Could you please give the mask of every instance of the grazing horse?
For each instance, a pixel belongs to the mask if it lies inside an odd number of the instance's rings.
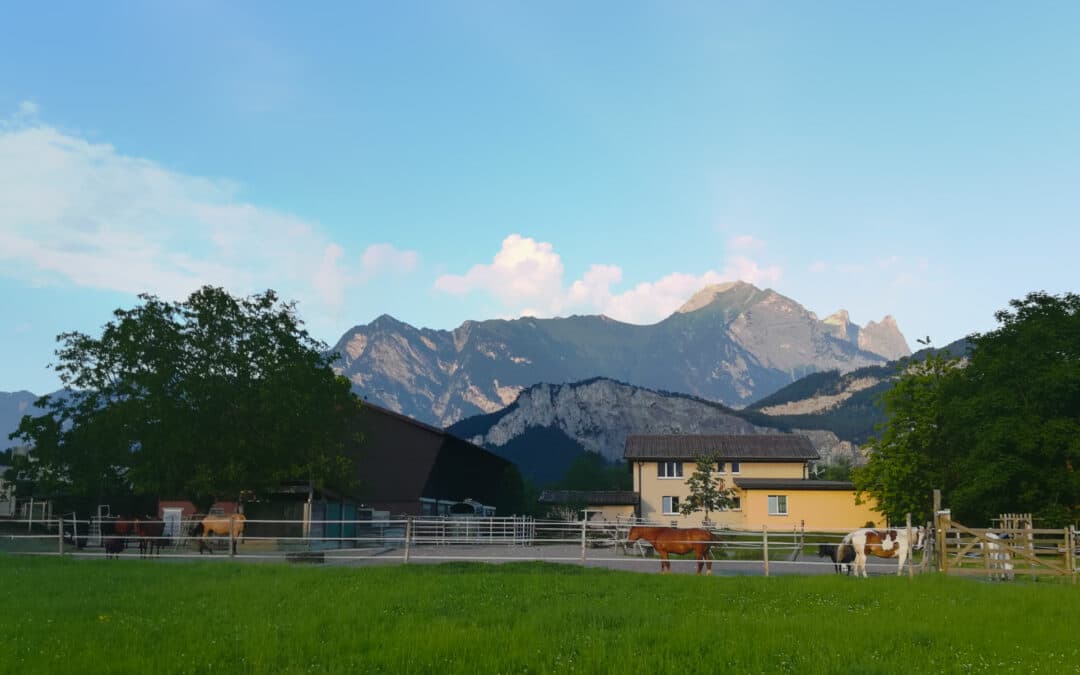
[[[820,543],[818,551],[818,557],[826,557],[833,561],[834,565],[834,569],[837,574],[847,573],[850,576],[852,572],[852,563],[855,558],[855,552],[853,547],[849,546],[844,546],[842,551],[840,550],[842,545],[837,543]]]
[[[118,516],[115,520],[111,519],[103,519],[100,523],[102,542],[106,558],[118,558],[120,553],[124,550],[126,542],[126,538],[131,529],[131,525],[130,521],[124,520],[124,516]]]
[[[204,550],[212,554],[212,549],[207,542],[207,538],[213,535],[227,537],[232,536],[232,554],[236,553],[237,543],[242,541],[245,521],[244,515],[240,513],[225,515],[207,515],[201,522],[197,523],[192,533],[199,537],[199,549],[200,555]]]
[[[838,558],[848,556],[847,547],[853,548],[854,554],[854,574],[859,577],[860,569],[863,577],[867,577],[866,565],[868,555],[883,558],[898,557],[897,576],[901,574],[910,550],[919,550],[924,547],[925,529],[921,526],[910,529],[914,541],[908,541],[908,532],[906,528],[897,528],[885,530],[862,528],[846,535],[838,548]]]
[[[164,527],[164,521],[153,519],[148,516],[142,519],[137,518],[134,522],[134,533],[137,538],[139,551],[140,556],[153,555],[156,550],[159,555],[165,538],[163,537]]]
[[[671,569],[669,553],[685,554],[691,551],[695,552],[697,563],[697,574],[700,575],[704,564],[706,575],[711,575],[711,547],[715,542],[712,535],[708,530],[700,528],[681,529],[670,527],[654,527],[632,526],[627,537],[628,543],[643,539],[649,542],[661,556],[661,573],[670,573]]]

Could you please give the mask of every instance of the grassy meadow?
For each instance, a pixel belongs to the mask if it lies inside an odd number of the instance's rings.
[[[334,673],[735,672],[863,673],[928,672],[1080,672],[1080,587],[1058,583],[995,583],[930,575],[919,578],[725,577],[665,576],[538,563],[488,565],[477,563],[359,568],[208,562],[116,561],[0,556],[0,673],[110,672],[143,673]]]

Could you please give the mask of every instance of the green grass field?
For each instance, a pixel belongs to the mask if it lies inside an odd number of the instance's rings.
[[[537,563],[497,565],[459,564],[364,568],[315,567],[217,562],[112,561],[0,556],[0,673],[116,672],[147,673],[336,672],[340,673],[727,672],[737,673],[1080,672],[1080,587],[1058,583],[991,583],[929,575],[914,579],[886,577],[863,580],[835,577],[703,577],[631,573]]]

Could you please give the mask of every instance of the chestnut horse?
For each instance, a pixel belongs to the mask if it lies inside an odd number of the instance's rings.
[[[236,554],[236,544],[242,540],[245,521],[244,515],[240,513],[225,515],[208,515],[193,528],[193,532],[198,538],[200,555],[204,550],[212,553],[212,549],[207,542],[207,538],[212,535],[227,537],[232,533],[232,553]]]
[[[153,555],[155,551],[160,554],[162,546],[165,540],[164,534],[164,521],[154,519],[149,516],[142,518],[137,518],[134,522],[134,532],[137,539],[140,556]]]
[[[632,526],[627,537],[627,542],[634,542],[641,538],[648,541],[661,556],[661,573],[670,573],[671,569],[669,553],[683,554],[694,551],[697,562],[697,574],[700,575],[704,564],[706,575],[711,575],[711,554],[710,547],[716,542],[708,530],[700,528],[681,529],[670,527],[656,527]]]
[[[898,561],[897,575],[901,574],[910,550],[919,550],[923,548],[925,535],[925,527],[912,527],[912,541],[908,541],[908,532],[906,528],[896,528],[885,530],[863,528],[846,535],[838,548],[837,554],[839,558],[845,557],[847,547],[854,549],[854,571],[856,578],[862,570],[862,577],[867,577],[866,565],[868,555],[883,558],[897,557]]]

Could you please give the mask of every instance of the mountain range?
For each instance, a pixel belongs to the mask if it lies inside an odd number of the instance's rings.
[[[26,415],[40,415],[43,411],[37,408],[33,404],[40,397],[28,391],[19,391],[15,392],[0,392],[0,452],[16,443],[8,440],[8,435],[16,430],[22,417]]]
[[[334,348],[342,356],[336,365],[363,398],[441,427],[516,462],[524,475],[541,484],[560,479],[569,463],[583,451],[597,452],[611,462],[621,459],[627,433],[754,433],[797,430],[810,436],[826,464],[842,457],[857,462],[861,459],[854,444],[863,442],[883,415],[875,402],[897,371],[891,361],[911,354],[905,340],[891,316],[859,328],[843,309],[821,320],[793,300],[770,290],[738,282],[705,287],[665,320],[647,327],[627,324],[602,316],[467,322],[454,331],[420,330],[386,315],[345,333]],[[15,429],[22,414],[33,413],[34,393],[0,394],[0,433]]]
[[[350,379],[359,394],[378,404],[428,423],[445,426],[470,416],[495,412],[514,402],[520,393],[537,382],[564,383],[603,377],[654,390],[682,393],[734,407],[747,405],[811,373],[830,370],[844,372],[884,363],[911,353],[895,321],[888,316],[861,329],[842,310],[822,320],[793,299],[740,281],[703,288],[670,316],[652,326],[631,325],[600,315],[547,319],[468,321],[452,331],[417,328],[386,315],[347,331],[333,348],[340,356],[336,370]]]
[[[829,431],[792,429],[788,426],[758,425],[744,413],[714,402],[683,394],[660,392],[604,378],[595,378],[585,381],[566,384],[537,384],[523,391],[512,404],[495,413],[468,418],[448,427],[447,432],[466,439],[515,462],[524,476],[541,485],[559,480],[575,457],[582,452],[595,452],[610,462],[622,461],[627,434],[749,434],[797,431],[809,436],[825,463],[835,462],[841,457],[855,464],[861,460],[853,443],[845,442]]]

